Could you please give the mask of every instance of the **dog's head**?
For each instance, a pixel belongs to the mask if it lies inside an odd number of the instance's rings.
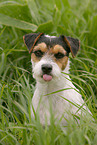
[[[29,51],[30,54],[31,52],[31,59],[33,67],[33,71],[34,77],[37,81],[44,82],[48,82],[57,78],[61,75],[61,71],[63,71],[64,70],[66,66],[68,61],[69,53],[71,52],[73,57],[75,57],[79,49],[79,44],[80,44],[78,39],[75,39],[71,37],[67,37],[62,35],[58,37],[54,36],[51,36],[45,35],[42,33],[30,33],[32,34],[28,34],[23,37],[25,43]]]

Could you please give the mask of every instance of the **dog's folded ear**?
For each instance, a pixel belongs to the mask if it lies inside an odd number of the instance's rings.
[[[80,47],[80,41],[77,39],[70,37],[68,37],[64,36],[64,40],[70,50],[69,50],[71,53],[73,57],[75,57]]]
[[[29,51],[30,54],[31,52],[33,49],[33,48],[40,37],[40,36],[44,34],[42,33],[29,33],[31,34],[27,34],[23,36],[23,38],[24,42],[27,47]]]

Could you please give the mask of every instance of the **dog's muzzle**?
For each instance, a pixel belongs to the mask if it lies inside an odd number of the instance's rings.
[[[52,79],[52,74],[51,76],[52,69],[52,65],[50,64],[43,64],[41,67],[43,74],[42,76],[45,81],[51,81]]]

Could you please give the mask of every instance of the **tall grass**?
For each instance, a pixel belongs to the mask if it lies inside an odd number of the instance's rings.
[[[56,0],[20,0],[22,1],[16,0],[1,0],[0,3],[0,145],[40,145],[96,145],[97,143],[97,79],[97,4],[96,0]],[[24,44],[22,39],[23,35],[31,32],[43,32],[47,34],[53,35],[57,35],[63,34],[67,36],[72,36],[80,39],[81,43],[81,48],[76,58],[74,59],[70,56],[71,63],[70,68],[70,75],[71,79],[74,84],[80,91],[89,108],[93,115],[94,121],[90,121],[92,117],[87,114],[87,116],[81,116],[79,120],[79,124],[76,123],[76,120],[72,115],[68,121],[68,126],[64,128],[59,123],[55,125],[55,120],[52,116],[51,121],[51,125],[48,127],[46,123],[44,129],[40,123],[38,114],[36,112],[36,119],[32,118],[30,109],[31,105],[31,100],[33,96],[35,81],[32,76],[31,70],[32,71],[30,59],[30,56]]]

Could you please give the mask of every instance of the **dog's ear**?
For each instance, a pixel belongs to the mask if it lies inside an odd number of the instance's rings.
[[[24,42],[27,47],[29,51],[30,54],[31,52],[33,49],[33,48],[40,37],[40,36],[44,34],[42,33],[29,33],[31,34],[27,34],[23,36],[23,38]]]
[[[71,53],[73,57],[75,57],[80,47],[80,41],[77,39],[70,37],[68,37],[64,36],[64,41],[65,41],[67,45],[70,50],[69,50]]]

